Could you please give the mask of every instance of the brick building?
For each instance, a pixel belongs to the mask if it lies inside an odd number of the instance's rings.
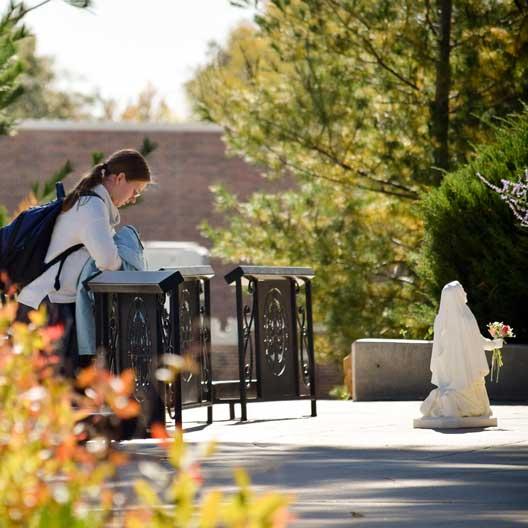
[[[81,123],[41,121],[27,121],[20,124],[15,135],[0,138],[0,203],[12,211],[36,181],[45,181],[68,160],[74,165],[74,173],[65,180],[65,186],[68,190],[91,165],[91,152],[102,151],[107,155],[121,148],[139,148],[146,137],[156,143],[158,147],[148,158],[157,185],[151,187],[140,204],[122,211],[122,223],[135,224],[144,240],[163,240],[192,241],[209,248],[211,243],[200,235],[198,226],[205,219],[218,226],[223,220],[213,211],[211,185],[221,183],[229,190],[233,191],[243,200],[256,190],[277,190],[277,182],[272,184],[261,177],[257,170],[238,158],[227,158],[219,127],[203,124],[180,124],[174,125],[122,123]],[[212,310],[223,326],[229,316],[235,314],[234,294],[224,282],[223,276],[234,264],[224,264],[214,259],[210,262],[217,273],[212,283]],[[328,372],[321,387],[325,392],[328,387],[341,382],[335,374]]]

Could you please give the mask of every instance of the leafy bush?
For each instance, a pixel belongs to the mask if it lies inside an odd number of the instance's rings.
[[[460,280],[468,294],[468,303],[484,331],[487,322],[497,320],[506,322],[514,327],[518,340],[524,341],[528,340],[528,319],[524,316],[528,297],[528,230],[522,227],[500,195],[486,186],[478,177],[477,172],[494,184],[502,187],[501,180],[505,179],[517,182],[528,166],[528,109],[504,121],[497,129],[495,143],[477,148],[473,161],[456,171],[446,175],[441,186],[424,197],[422,204],[425,227],[425,237],[418,264],[418,271],[427,286],[429,296],[433,304],[438,303],[443,285],[452,280]]]
[[[115,505],[123,507],[123,495],[111,491],[107,480],[114,474],[116,466],[127,461],[125,454],[113,449],[108,437],[94,427],[94,418],[86,419],[105,406],[120,419],[132,418],[139,410],[139,405],[132,396],[135,375],[129,370],[116,377],[104,370],[92,367],[81,372],[77,380],[78,390],[74,391],[70,382],[56,374],[57,359],[53,350],[54,341],[61,336],[62,327],[47,325],[44,310],[30,312],[30,324],[15,322],[16,303],[9,303],[0,308],[0,528],[13,528],[21,526],[32,528],[100,528],[107,526],[134,528],[147,526],[161,528],[177,526],[181,528],[284,528],[291,518],[286,507],[290,500],[287,496],[271,491],[258,496],[252,491],[247,474],[241,469],[234,471],[238,492],[227,496],[218,491],[203,492],[203,480],[200,474],[199,459],[211,452],[214,446],[209,445],[193,456],[185,445],[181,430],[171,439],[162,424],[154,424],[153,433],[167,449],[167,457],[174,471],[168,482],[165,467],[156,475],[156,464],[149,463],[148,479],[139,480],[134,487],[140,504],[126,504],[126,515],[116,515]],[[182,367],[168,365],[173,374],[180,372]]]
[[[131,385],[116,377],[112,383],[99,383],[97,372],[94,377],[95,386],[87,397],[73,391],[70,383],[55,374],[57,359],[53,352],[53,344],[62,332],[61,327],[46,326],[46,315],[43,310],[30,313],[31,324],[27,325],[14,321],[16,305],[12,302],[0,310],[0,527],[5,528],[18,526],[39,527],[43,526],[90,528],[103,527],[110,514],[112,506],[112,493],[103,490],[104,481],[113,473],[118,455],[110,451],[106,439],[96,436],[89,445],[85,445],[88,426],[79,421],[99,407],[99,403],[120,401],[117,406],[112,405],[114,412],[126,411],[127,417],[137,411],[137,403],[129,398],[127,392]]]

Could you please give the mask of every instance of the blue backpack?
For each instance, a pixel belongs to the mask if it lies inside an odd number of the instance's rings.
[[[57,217],[61,212],[64,199],[64,193],[60,183],[57,187],[57,199],[45,204],[29,208],[21,213],[8,225],[0,229],[0,271],[6,272],[10,282],[14,284],[20,289],[30,283],[54,265],[60,262],[54,285],[56,291],[60,289],[60,275],[65,261],[69,255],[82,248],[84,244],[77,244],[67,249],[45,264],[45,259]],[[102,200],[104,199],[93,191],[85,191],[82,196],[96,196]],[[0,291],[4,287],[0,281]]]

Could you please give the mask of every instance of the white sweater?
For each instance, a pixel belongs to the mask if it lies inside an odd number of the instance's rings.
[[[120,218],[118,208],[112,203],[109,193],[101,183],[92,189],[105,201],[93,196],[82,196],[69,211],[60,213],[55,224],[45,261],[48,262],[65,250],[77,244],[84,244],[85,248],[80,249],[67,257],[60,275],[60,289],[56,291],[54,287],[55,278],[59,267],[59,262],[21,290],[18,297],[18,302],[36,309],[45,297],[49,296],[51,303],[74,303],[76,298],[77,284],[81,271],[90,256],[94,259],[97,267],[101,270],[118,270],[121,266],[121,261],[113,237],[115,233],[114,227],[119,224]]]

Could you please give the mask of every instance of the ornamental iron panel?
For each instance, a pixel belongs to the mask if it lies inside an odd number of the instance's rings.
[[[200,314],[200,293],[201,285],[199,280],[190,280],[184,282],[178,286],[179,304],[179,352],[182,356],[186,356],[191,358],[196,368],[195,374],[191,371],[182,373],[181,381],[182,389],[182,404],[199,403],[202,399],[202,366],[205,362],[201,358],[202,348],[200,326],[201,321]]]
[[[226,275],[226,282],[236,284],[239,366],[239,399],[216,397],[215,402],[230,403],[230,415],[234,417],[233,404],[238,401],[241,405],[241,420],[247,420],[246,405],[248,401],[292,399],[297,398],[311,399],[311,415],[316,417],[315,365],[313,343],[313,329],[311,305],[311,280],[315,274],[308,268],[244,266],[239,266]]]
[[[129,308],[127,327],[129,358],[130,367],[135,371],[135,389],[134,393],[137,400],[143,402],[145,398],[153,389],[152,380],[156,378],[152,377],[154,352],[146,301],[140,296],[134,298]]]
[[[264,354],[267,364],[274,376],[282,376],[286,369],[286,364],[287,356],[290,350],[289,341],[289,337],[291,333],[285,314],[286,308],[282,299],[282,293],[280,288],[272,288],[267,292],[264,303],[262,322],[262,335]]]
[[[155,421],[164,421],[162,392],[163,386],[156,378],[155,373],[160,364],[160,352],[162,341],[160,327],[157,323],[159,315],[157,299],[157,295],[141,292],[135,293],[120,293],[114,294],[114,299],[117,299],[119,319],[119,347],[117,356],[118,374],[126,369],[133,369],[135,375],[134,384],[134,396],[141,404],[143,410],[141,424],[145,428]]]
[[[238,320],[242,319],[242,329],[243,343],[240,366],[242,370],[241,378],[246,388],[250,389],[255,380],[256,373],[255,364],[256,359],[255,354],[256,347],[255,340],[255,317],[257,312],[256,301],[257,303],[256,290],[256,281],[249,280],[247,284],[245,300],[242,310],[242,317]]]
[[[118,363],[119,359],[119,309],[118,299],[116,294],[110,294],[110,315],[108,329],[108,344],[107,348],[108,352],[107,357],[107,367],[114,375],[121,371]]]
[[[162,341],[162,355],[175,353],[174,342],[173,320],[170,315],[171,299],[173,292],[161,293],[157,298],[159,316],[159,322]],[[177,403],[176,394],[177,389],[175,381],[168,381],[165,385],[165,402],[166,410],[172,420],[176,419],[176,413],[175,411]]]
[[[291,294],[291,283],[287,280],[266,280],[257,282],[257,293],[259,318],[257,325],[257,349],[259,353],[257,357],[259,388],[258,393],[260,397],[267,399],[278,399],[297,396],[296,369],[296,347],[294,342],[295,330],[294,321],[292,317]]]

